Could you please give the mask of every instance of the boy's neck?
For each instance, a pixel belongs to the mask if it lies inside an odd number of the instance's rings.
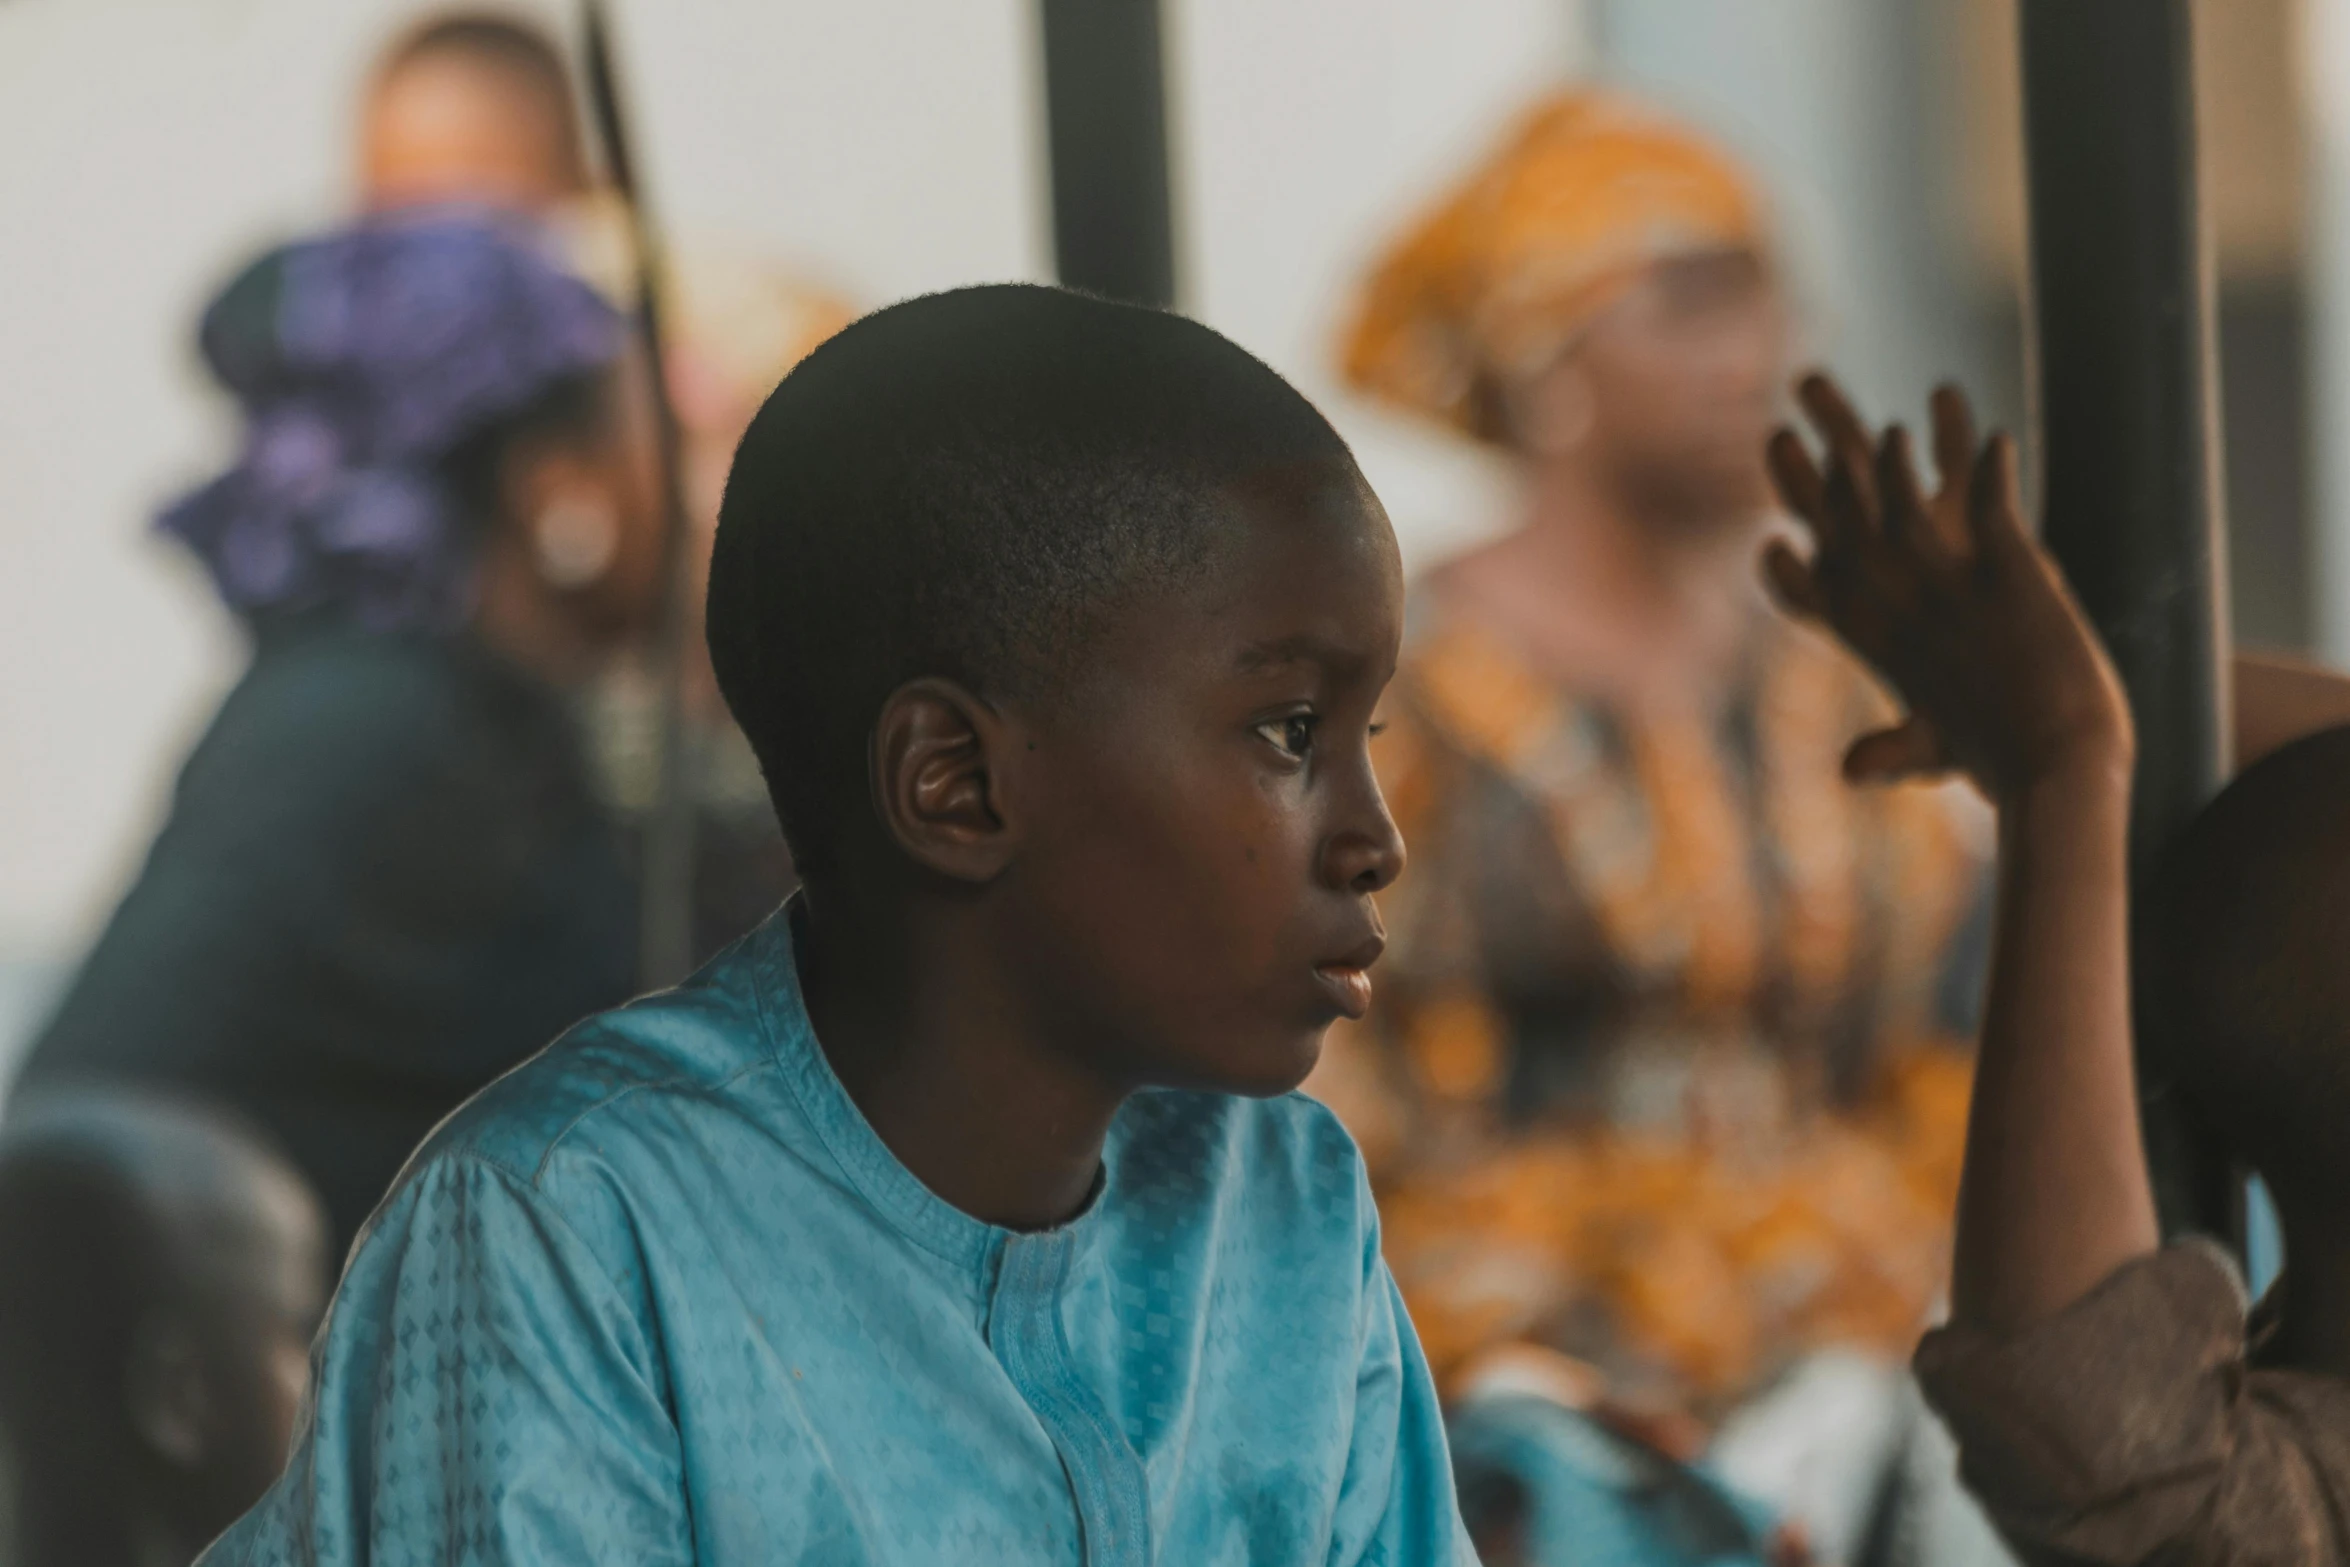
[[[2284,1223],[2287,1264],[2281,1287],[2281,1316],[2267,1356],[2280,1366],[2350,1378],[2350,1246],[2340,1224],[2293,1223],[2291,1216]]]
[[[832,904],[820,918],[803,902],[796,922],[802,987],[820,1047],[858,1109],[891,1152],[931,1191],[968,1215],[1015,1230],[1044,1230],[1081,1212],[1095,1188],[1108,1129],[1128,1092],[1049,1047],[1049,1030],[966,919],[904,920],[884,929]]]

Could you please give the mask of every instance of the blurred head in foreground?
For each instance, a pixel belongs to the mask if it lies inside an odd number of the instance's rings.
[[[122,1093],[46,1094],[13,1116],[0,1136],[0,1445],[10,1462],[16,1531],[14,1567],[111,1567],[187,1561],[264,1491],[285,1461],[297,1407],[307,1385],[306,1350],[329,1288],[323,1214],[297,1172],[226,1117],[190,1104]]]
[[[1389,248],[1375,266],[1342,345],[1343,372],[1358,390],[1541,465],[1574,465],[1610,497],[1654,524],[1703,532],[1760,514],[1769,496],[1760,458],[1786,353],[1786,320],[1759,197],[1742,169],[1694,133],[1642,106],[1601,90],[1553,94],[1530,111],[1489,155]]]
[[[2244,771],[2191,824],[2167,857],[2154,896],[2152,972],[2162,989],[2160,1013],[2186,1099],[2217,1130],[2232,1156],[2262,1173],[2278,1201],[2293,1257],[2306,1257],[2319,1236],[2350,1241],[2350,1038],[2350,825],[2350,727],[2327,730],[2286,746]]]

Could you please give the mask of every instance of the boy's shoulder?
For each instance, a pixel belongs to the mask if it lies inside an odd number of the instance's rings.
[[[543,1187],[551,1170],[571,1154],[614,1154],[657,1125],[665,1128],[721,1108],[736,1084],[774,1062],[773,1043],[756,978],[768,932],[763,927],[724,952],[686,983],[585,1019],[484,1089],[443,1122],[413,1156],[401,1184],[431,1165],[453,1161],[487,1163],[527,1187]]]

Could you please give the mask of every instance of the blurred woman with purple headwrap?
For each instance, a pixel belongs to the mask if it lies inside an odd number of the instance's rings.
[[[161,836],[24,1068],[22,1086],[127,1078],[226,1101],[273,1133],[317,1187],[346,1246],[412,1147],[443,1114],[578,1017],[626,998],[633,976],[635,893],[613,830],[593,792],[567,695],[651,619],[660,551],[649,388],[615,311],[529,241],[485,221],[439,216],[377,220],[271,252],[244,270],[204,315],[202,353],[244,414],[243,452],[226,473],[166,509],[158,527],[190,548],[253,637],[254,659],[184,766]]]
[[[495,6],[436,11],[385,43],[357,112],[356,195],[369,212],[394,213],[458,204],[506,213],[537,228],[612,299],[633,298],[637,269],[624,209],[598,181],[575,101],[575,72],[561,40],[538,23]],[[683,553],[688,616],[697,616],[721,491],[737,443],[760,405],[789,368],[856,313],[840,295],[765,255],[689,235],[668,255],[663,298],[665,371],[681,434],[681,480],[692,534]],[[767,916],[796,880],[755,759],[720,700],[695,623],[688,625],[675,694],[683,697],[689,755],[685,782],[695,799],[692,929],[694,953],[707,956]],[[623,662],[598,686],[587,721],[603,792],[632,839],[650,825],[659,799],[662,686],[649,670]]]

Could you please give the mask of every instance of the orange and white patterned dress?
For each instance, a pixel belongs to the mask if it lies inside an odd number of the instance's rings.
[[[1953,939],[1980,905],[1985,861],[1981,812],[1951,789],[1854,790],[1840,776],[1843,749],[1889,710],[1859,669],[1811,633],[1766,617],[1729,697],[1713,709],[1632,720],[1561,690],[1489,630],[1454,618],[1416,634],[1391,695],[1380,771],[1412,854],[1408,873],[1382,901],[1392,940],[1371,1022],[1337,1036],[1314,1083],[1357,1131],[1379,1187],[1388,1254],[1439,1377],[1456,1384],[1488,1350],[1535,1343],[1585,1360],[1625,1396],[1702,1414],[1725,1408],[1806,1349],[1858,1344],[1905,1356],[1943,1286],[1970,1075],[1948,1015]]]

